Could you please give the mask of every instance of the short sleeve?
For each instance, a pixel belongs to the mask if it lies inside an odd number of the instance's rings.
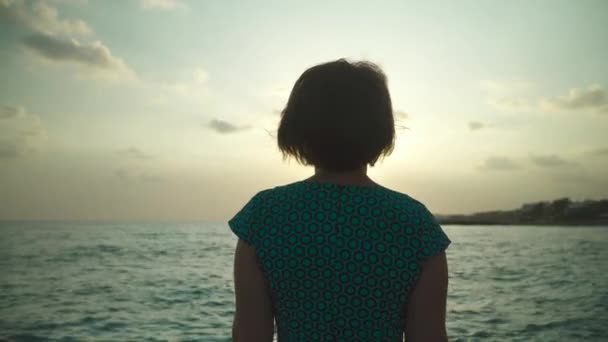
[[[417,259],[421,262],[446,250],[451,243],[451,241],[439,224],[433,214],[423,205],[421,203],[418,212],[418,219],[416,223],[416,227],[417,235],[421,244]]]
[[[256,247],[259,241],[259,230],[261,223],[262,193],[262,191],[253,197],[235,216],[228,221],[228,224],[233,233],[240,239],[245,241],[250,245]]]

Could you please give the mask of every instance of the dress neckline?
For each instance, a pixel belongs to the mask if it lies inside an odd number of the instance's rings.
[[[322,187],[348,188],[361,189],[384,189],[384,187],[378,184],[372,185],[350,184],[342,184],[334,182],[325,182],[313,181],[305,179],[295,183],[307,185],[314,185]]]

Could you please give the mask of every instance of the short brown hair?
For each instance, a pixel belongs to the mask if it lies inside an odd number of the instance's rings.
[[[371,62],[363,61],[351,63],[344,58],[312,67],[305,71],[295,83],[286,106],[282,112],[278,132],[278,145],[285,158],[291,156],[304,165],[311,165],[324,170],[336,172],[355,170],[368,164],[373,166],[380,157],[389,155],[393,151],[395,134],[392,106],[385,75],[379,67]]]

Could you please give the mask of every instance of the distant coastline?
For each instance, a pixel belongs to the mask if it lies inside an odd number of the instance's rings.
[[[608,199],[577,201],[573,201],[568,198],[562,198],[551,201],[547,201],[523,204],[520,208],[511,210],[503,210],[473,213],[474,214],[440,215],[435,215],[440,224],[469,225],[562,225],[571,226],[594,225],[604,225],[608,226]]]

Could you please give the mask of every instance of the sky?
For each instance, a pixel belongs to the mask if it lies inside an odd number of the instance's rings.
[[[307,178],[314,170],[282,159],[275,142],[277,124],[293,83],[307,67],[341,57],[375,62],[386,72],[398,126],[397,145],[392,155],[368,171],[373,180],[422,201],[433,213],[462,213],[519,207],[522,203],[566,197],[578,200],[608,197],[608,1],[318,1],[41,0],[37,1],[0,0],[0,219],[73,220],[227,220],[257,191]]]

